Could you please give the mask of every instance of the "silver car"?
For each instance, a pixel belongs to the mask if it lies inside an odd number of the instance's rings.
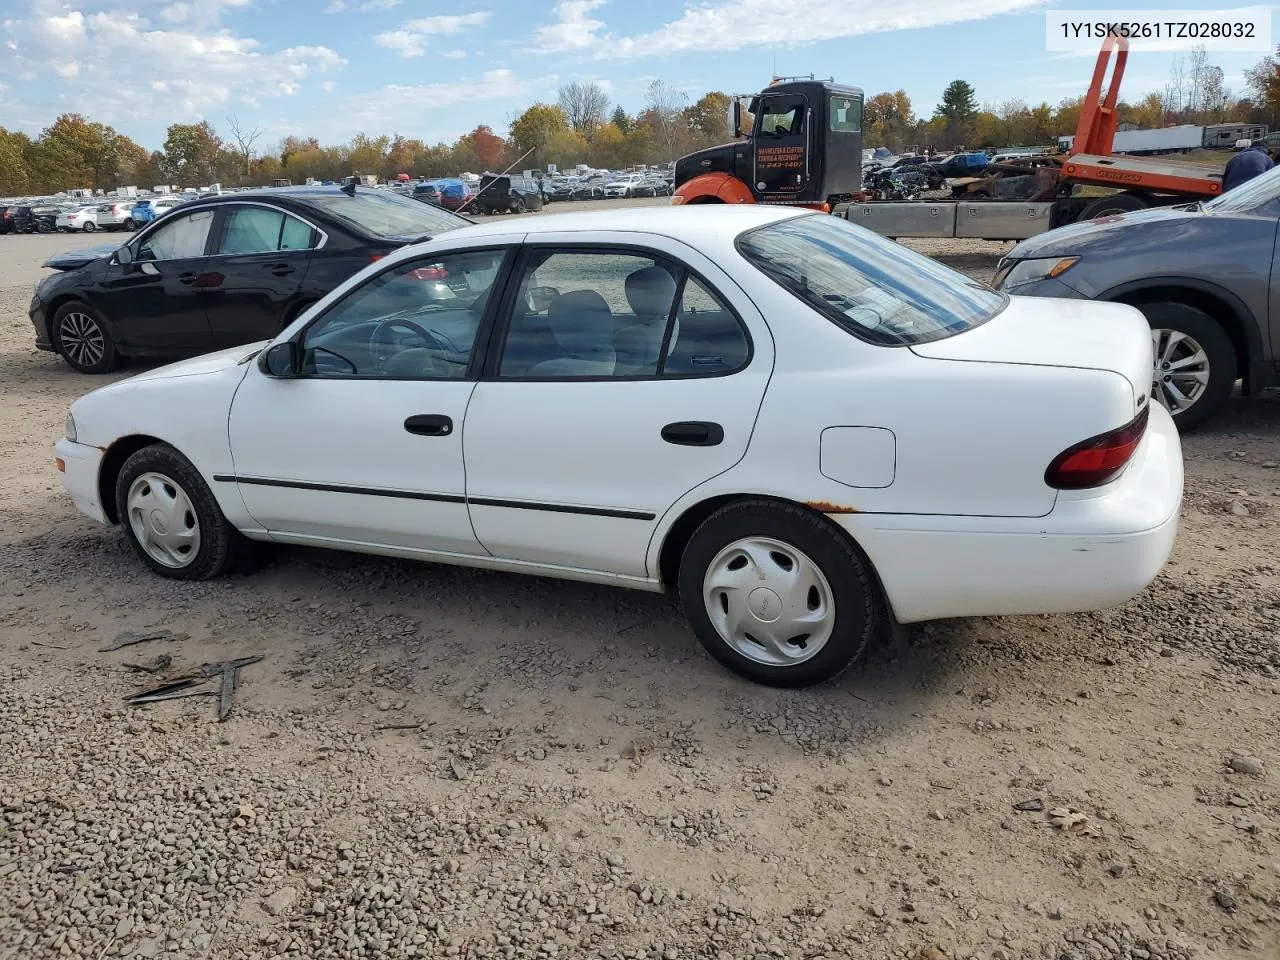
[[[131,214],[135,201],[129,200],[119,200],[104,203],[97,206],[96,219],[97,228],[103,230],[135,230],[137,225],[132,218]]]
[[[1272,269],[1280,221],[1280,170],[1279,166],[1207,202],[1161,207],[1104,217],[1059,228],[1018,243],[1000,263],[994,283],[1009,294],[1122,302],[1141,309],[1153,330],[1153,397],[1166,407],[1182,430],[1202,424],[1222,408],[1240,379],[1247,397],[1280,384],[1280,279]]]

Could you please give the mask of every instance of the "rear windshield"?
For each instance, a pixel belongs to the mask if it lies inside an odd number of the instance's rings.
[[[861,339],[884,345],[905,345],[941,339],[975,327],[998,313],[1008,301],[1006,296],[924,256],[834,216],[816,214],[777,222],[745,233],[737,241],[738,250],[753,265],[811,307]]]
[[[390,191],[357,191],[353,197],[339,191],[308,197],[307,200],[334,216],[376,237],[395,238],[412,238],[428,235],[433,236],[468,225],[468,221],[440,208],[428,205]]]

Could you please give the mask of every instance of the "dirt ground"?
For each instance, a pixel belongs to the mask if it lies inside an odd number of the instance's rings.
[[[1124,608],[1093,614],[925,624],[833,686],[793,693],[751,687],[703,655],[669,599],[599,587],[297,549],[281,551],[257,574],[202,585],[167,582],[146,572],[117,533],[78,516],[58,487],[50,452],[71,400],[100,383],[35,350],[26,308],[41,258],[87,238],[1,236],[0,250],[0,958],[237,957],[819,958],[1161,960],[1196,956],[1280,959],[1280,586],[1276,552],[1280,496],[1280,399],[1235,403],[1219,422],[1186,440],[1187,494],[1176,553],[1154,585]],[[126,668],[167,654],[170,673],[253,653],[266,658],[243,671],[231,720],[219,725],[209,696],[132,709],[121,698],[158,680]],[[936,242],[925,251],[985,279],[1004,245]],[[98,650],[126,630],[177,634],[104,654]]]

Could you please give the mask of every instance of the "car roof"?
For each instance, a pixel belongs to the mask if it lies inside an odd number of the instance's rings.
[[[517,232],[533,235],[556,232],[598,231],[651,233],[689,242],[693,245],[710,237],[722,238],[813,211],[778,205],[748,204],[735,205],[707,204],[690,206],[653,206],[566,213],[551,213],[520,220],[517,226],[506,221],[488,222],[467,227],[454,234],[440,235],[473,238],[494,235],[510,235]]]

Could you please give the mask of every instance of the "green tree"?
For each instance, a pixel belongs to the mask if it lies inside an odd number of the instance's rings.
[[[632,121],[622,106],[618,104],[613,112],[610,123],[624,134],[629,133],[633,125]]]
[[[971,84],[963,80],[953,80],[943,92],[941,103],[935,108],[935,119],[940,120],[939,131],[944,139],[946,147],[966,142],[974,136],[978,110],[975,91]]]
[[[31,147],[31,139],[21,132],[10,132],[0,126],[0,194],[24,194],[30,190],[30,176],[27,165],[27,155]]]
[[[222,145],[212,127],[206,121],[196,124],[174,124],[169,127],[164,145],[165,165],[170,176],[181,186],[199,186],[214,182],[217,175],[217,166]]]

